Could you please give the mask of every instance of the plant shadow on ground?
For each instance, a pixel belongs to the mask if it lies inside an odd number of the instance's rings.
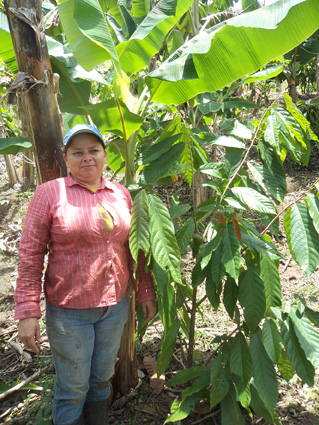
[[[0,360],[1,366],[0,385],[7,384],[9,388],[17,381],[22,381],[36,372],[44,369],[45,373],[33,381],[33,388],[19,390],[2,400],[0,404],[0,424],[33,425],[42,425],[50,423],[54,382],[54,371],[48,342],[43,342],[39,356],[33,354],[21,349],[17,336],[17,325],[13,318],[14,311],[13,286],[17,273],[18,258],[16,253],[0,252]],[[116,393],[110,412],[110,425],[143,425],[163,425],[169,413],[171,404],[176,398],[180,399],[182,387],[164,388],[160,394],[154,394],[150,384],[150,379],[143,365],[143,356],[157,357],[159,353],[162,330],[161,322],[155,322],[146,332],[142,339],[138,341],[137,346],[140,375],[138,387],[123,397]],[[278,415],[284,425],[319,425],[319,378],[317,374],[315,386],[310,388],[295,377],[290,383],[281,382],[279,392]],[[198,315],[198,322],[196,334],[196,350],[195,361],[199,364],[204,364],[211,356],[214,349],[211,342],[215,336],[231,331],[235,325],[221,307],[215,313],[210,305],[203,303],[202,313]],[[315,271],[310,281],[290,257],[281,264],[281,277],[283,297],[292,301],[294,292],[305,298],[318,295],[319,290],[316,284],[319,279],[319,269]],[[0,200],[8,198],[9,204],[0,205],[0,239],[10,231],[9,225],[15,220],[23,218],[28,201],[28,196],[17,196],[3,178],[0,182],[1,195]],[[292,168],[287,171],[288,179],[287,203],[297,198],[302,191],[318,177],[319,162],[316,154],[311,171],[303,169],[296,170]],[[193,414],[182,422],[186,425],[197,424],[221,425],[220,410],[218,406],[212,411],[209,410],[209,403],[204,400],[196,408]],[[165,375],[166,382],[178,371],[184,368],[185,362],[180,342],[176,347],[173,359]],[[160,188],[159,195],[164,199],[170,199],[172,192],[177,190],[180,198],[187,201],[190,196],[188,186],[180,182],[172,188]],[[268,423],[264,419],[256,417],[252,419],[247,414],[246,424],[264,425]],[[186,277],[190,272],[190,258],[186,256],[181,263]],[[42,336],[45,336],[45,324],[41,323]],[[34,388],[40,386],[42,390]],[[41,306],[44,308],[44,299]]]

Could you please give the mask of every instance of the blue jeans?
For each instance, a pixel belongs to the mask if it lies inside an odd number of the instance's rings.
[[[128,297],[125,295],[118,304],[105,308],[73,309],[57,307],[47,303],[46,312],[46,321],[47,333],[52,352],[56,370],[56,387],[53,402],[53,420],[55,425],[70,425],[80,417],[84,403],[96,402],[108,399],[110,395],[110,386],[109,382],[114,372],[114,368],[124,326],[128,318]]]

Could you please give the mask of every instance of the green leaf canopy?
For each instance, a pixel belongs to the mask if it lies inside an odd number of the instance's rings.
[[[224,87],[236,80],[256,71],[266,63],[289,51],[307,38],[319,28],[319,4],[317,0],[287,0],[277,2],[266,7],[235,17],[204,31],[187,42],[165,61],[163,65],[149,75],[146,80],[155,101],[167,104],[180,104],[200,93],[208,91],[213,92]]]

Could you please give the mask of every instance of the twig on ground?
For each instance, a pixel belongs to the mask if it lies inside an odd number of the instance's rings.
[[[201,423],[205,421],[206,419],[211,418],[218,415],[220,412],[220,410],[213,412],[198,420],[194,422],[193,421],[191,425],[196,425]]]
[[[1,329],[0,333],[0,337],[4,336],[17,331],[17,325],[14,325],[10,327],[5,329]]]
[[[9,389],[0,395],[0,400],[4,399],[4,398],[13,393],[19,390],[24,386],[28,384],[36,379],[43,373],[47,372],[52,366],[53,365],[49,365],[44,368],[39,370],[31,376],[20,383]]]
[[[187,369],[186,368],[182,360],[183,359],[178,358],[175,354],[174,352],[173,356],[177,362],[179,362],[183,367],[183,369]]]
[[[288,259],[285,264],[284,269],[283,267],[282,273],[284,273],[287,269],[292,258],[292,255],[290,254]]]
[[[10,414],[14,407],[10,407],[10,408],[5,411],[5,412],[0,415],[0,419],[4,418],[5,417]]]

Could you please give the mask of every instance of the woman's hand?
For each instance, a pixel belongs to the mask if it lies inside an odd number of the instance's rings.
[[[154,316],[156,312],[156,305],[155,301],[146,301],[141,303],[144,316],[144,323],[146,323],[150,321]]]
[[[39,322],[37,318],[28,318],[19,320],[18,331],[18,336],[20,340],[25,346],[27,348],[38,354],[39,352],[38,346],[41,342],[40,329]]]

